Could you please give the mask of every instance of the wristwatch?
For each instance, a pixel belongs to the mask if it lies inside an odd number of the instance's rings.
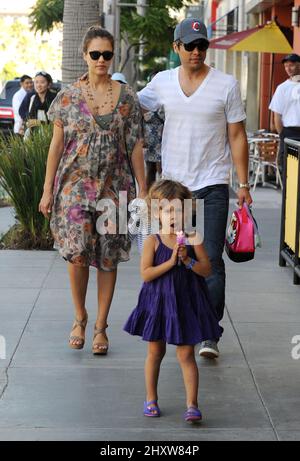
[[[248,182],[246,183],[239,183],[239,188],[242,189],[240,188],[245,188],[249,190],[251,189],[249,188],[251,188],[249,183]]]
[[[192,258],[191,259],[190,263],[186,265],[186,268],[191,270],[195,264],[196,262],[196,260]]]

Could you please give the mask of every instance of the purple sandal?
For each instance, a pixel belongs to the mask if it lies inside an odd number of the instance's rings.
[[[149,402],[144,402],[144,416],[151,417],[159,417],[161,416],[161,412],[157,403],[157,401],[151,401]],[[152,405],[154,406],[149,406]]]
[[[198,408],[190,406],[186,411],[184,415],[184,418],[186,422],[198,422],[202,420],[202,416],[201,412]]]

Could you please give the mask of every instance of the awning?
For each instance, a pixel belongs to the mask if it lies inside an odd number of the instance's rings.
[[[210,48],[215,49],[222,49],[232,51],[238,51],[261,52],[286,54],[291,53],[293,50],[285,36],[278,25],[274,21],[260,26],[240,32],[236,32],[210,41]]]

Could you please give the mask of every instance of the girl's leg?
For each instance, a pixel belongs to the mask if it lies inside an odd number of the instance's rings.
[[[98,299],[98,311],[96,323],[95,325],[96,329],[107,329],[107,320],[114,292],[117,276],[117,270],[109,272],[102,271],[98,270],[97,273]],[[94,339],[94,343],[98,344],[98,349],[101,350],[101,345],[104,346],[108,344],[108,339],[104,330],[103,332],[98,334]]]
[[[72,296],[73,301],[75,309],[75,317],[77,321],[81,322],[86,320],[87,314],[85,305],[87,289],[89,277],[89,267],[85,267],[77,266],[71,263],[68,263],[68,269],[70,280]],[[82,337],[83,331],[83,327],[79,325],[72,331],[72,336]],[[73,339],[75,340],[71,340],[71,344],[75,345],[79,345],[81,341]]]
[[[199,378],[198,367],[195,358],[194,346],[177,346],[177,356],[183,375],[184,382],[186,391],[187,407],[188,408],[192,406],[198,408],[198,390]]]
[[[148,342],[148,353],[145,364],[145,374],[146,394],[146,398],[147,402],[153,401],[157,401],[158,399],[157,389],[160,369],[161,362],[166,352],[166,343],[162,341],[157,341],[153,342]]]

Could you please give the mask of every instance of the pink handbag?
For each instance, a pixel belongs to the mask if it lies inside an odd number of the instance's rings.
[[[225,241],[225,249],[229,258],[233,261],[238,263],[241,262],[245,262],[254,259],[255,251],[256,246],[260,246],[257,225],[247,204],[244,204],[242,208],[235,211],[232,214]]]

